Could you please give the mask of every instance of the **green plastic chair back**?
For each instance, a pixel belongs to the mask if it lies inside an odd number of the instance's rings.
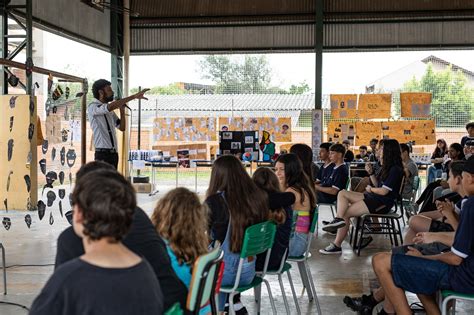
[[[293,235],[295,231],[297,219],[298,219],[298,213],[297,211],[293,211],[292,221],[291,228],[291,235]]]
[[[177,301],[172,307],[165,311],[164,315],[183,315],[183,312],[181,308],[179,303]]]
[[[419,176],[415,176],[414,179],[413,184],[412,188],[413,186],[413,192],[415,192],[415,194],[418,190],[420,185],[420,178]]]
[[[223,253],[219,246],[215,248],[215,249],[208,253],[200,256],[194,263],[192,277],[187,298],[187,307],[190,312],[195,312],[198,304],[201,307],[205,306],[209,301],[213,292],[215,276],[218,264],[223,258]],[[200,287],[203,286],[200,301],[197,301]],[[202,283],[203,280],[206,283]]]
[[[319,212],[319,208],[320,207],[316,206],[313,213],[313,218],[310,227],[309,232],[312,234],[316,231],[318,223]]]
[[[276,225],[272,222],[269,221],[257,224],[248,227],[245,232],[240,258],[245,258],[259,254],[271,249],[274,241],[274,237],[276,232]]]

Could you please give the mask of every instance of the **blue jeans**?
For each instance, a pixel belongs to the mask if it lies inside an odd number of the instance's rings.
[[[304,254],[307,248],[308,242],[308,233],[301,233],[295,232],[290,238],[288,255],[294,257],[305,255]]]
[[[224,271],[221,286],[229,286],[234,285],[236,278],[239,261],[240,258],[238,254],[237,255],[232,253],[232,254],[224,256]],[[252,262],[244,261],[240,278],[239,286],[247,285],[251,283],[255,276],[255,265],[256,259],[254,256]],[[228,297],[228,293],[219,293],[219,305],[218,307],[219,311],[223,311]]]
[[[441,178],[442,174],[442,169],[437,169],[433,166],[429,166],[428,169],[428,175],[427,184],[434,182],[436,179],[437,178]]]

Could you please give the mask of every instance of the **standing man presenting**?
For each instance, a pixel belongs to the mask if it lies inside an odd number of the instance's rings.
[[[103,78],[94,82],[92,88],[93,95],[95,99],[88,105],[88,117],[93,133],[93,138],[95,150],[95,160],[103,161],[112,165],[117,169],[118,163],[118,147],[116,135],[114,127],[125,132],[125,109],[126,103],[135,99],[148,99],[143,96],[150,89],[145,89],[140,92],[124,98],[114,101],[114,93],[111,87],[111,83]],[[120,108],[120,119],[113,111]]]

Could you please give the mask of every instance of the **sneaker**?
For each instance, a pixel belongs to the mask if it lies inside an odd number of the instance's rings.
[[[338,229],[345,226],[346,224],[344,220],[340,218],[336,218],[321,229],[323,230],[323,231],[332,233],[336,233]]]
[[[328,255],[333,254],[341,254],[342,252],[342,248],[335,245],[336,244],[330,243],[331,244],[326,247],[327,248],[321,249],[318,251],[322,254]]]
[[[344,297],[343,301],[347,307],[349,307],[352,311],[357,312],[364,314],[372,314],[373,307],[377,304],[372,301],[371,295],[365,295],[365,294],[360,297],[354,297],[354,298],[347,296]]]
[[[326,225],[330,223],[332,221],[328,221],[324,220],[322,222],[323,225]]]

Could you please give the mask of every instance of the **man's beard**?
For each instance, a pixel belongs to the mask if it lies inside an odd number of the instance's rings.
[[[106,97],[105,100],[107,102],[112,102],[114,99],[114,94],[111,95]]]

